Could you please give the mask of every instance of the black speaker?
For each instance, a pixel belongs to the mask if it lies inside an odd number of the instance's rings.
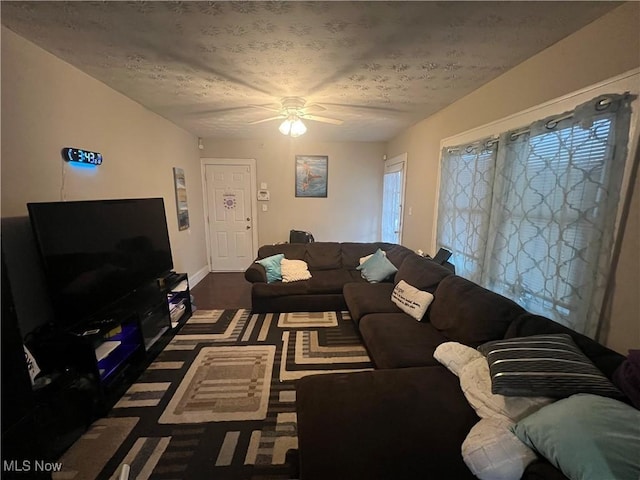
[[[443,248],[440,248],[438,252],[436,254],[432,260],[439,264],[443,265],[447,262],[452,255],[452,252],[449,251]]]

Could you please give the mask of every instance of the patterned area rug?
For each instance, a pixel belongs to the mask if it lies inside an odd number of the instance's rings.
[[[295,478],[296,464],[286,452],[297,449],[295,402],[295,381],[307,375],[334,372],[351,372],[371,369],[372,365],[347,312],[256,314],[241,310],[202,310],[195,313],[149,367],[113,408],[108,417],[98,420],[62,457],[63,470],[52,477],[60,480],[117,479],[124,463],[130,466],[130,479],[229,479],[274,480]]]

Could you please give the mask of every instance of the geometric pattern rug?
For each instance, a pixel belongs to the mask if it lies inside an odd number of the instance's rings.
[[[106,416],[98,420],[61,458],[62,471],[54,474],[53,479],[70,480],[117,479],[124,463],[130,467],[129,478],[138,480],[201,479],[275,480],[296,478],[295,456],[287,454],[297,449],[296,397],[295,384],[298,379],[313,374],[370,370],[372,365],[348,312],[310,312],[251,314],[248,309],[232,310],[197,310]]]

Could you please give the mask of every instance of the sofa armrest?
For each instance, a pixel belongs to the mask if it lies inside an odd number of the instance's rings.
[[[461,455],[461,445],[478,418],[462,393],[458,378],[440,365],[430,367],[382,369],[372,371],[305,376],[296,382],[296,403],[300,464],[300,478],[306,480],[348,479],[387,480],[444,479],[477,480],[465,465]]]
[[[245,272],[245,279],[252,283],[267,282],[266,269],[260,264],[254,262],[249,266]]]

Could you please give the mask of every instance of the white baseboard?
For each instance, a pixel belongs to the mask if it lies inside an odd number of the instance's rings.
[[[189,275],[189,287],[192,288],[196,285],[203,279],[204,279],[209,272],[209,270],[208,266],[204,266],[194,274],[193,275]]]

